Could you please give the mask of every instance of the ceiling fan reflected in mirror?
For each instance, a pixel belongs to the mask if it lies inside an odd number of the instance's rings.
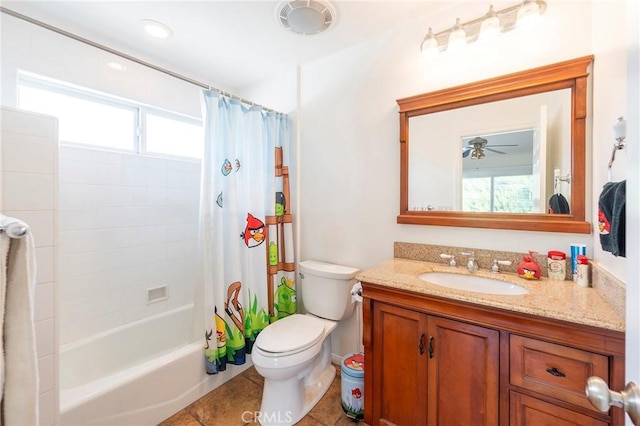
[[[489,145],[487,139],[480,137],[475,137],[468,142],[468,146],[463,148],[462,153],[462,157],[465,158],[469,157],[472,159],[482,159],[486,157],[485,150],[493,152],[499,154],[505,154],[507,153],[493,148],[498,147],[508,147],[519,146],[514,144],[509,144]]]

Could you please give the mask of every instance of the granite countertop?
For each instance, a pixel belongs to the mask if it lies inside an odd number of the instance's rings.
[[[459,266],[453,270],[446,265],[422,261],[398,258],[394,258],[358,274],[356,278],[361,281],[398,289],[456,300],[575,323],[623,332],[625,331],[625,320],[592,288],[584,288],[577,285],[572,281],[556,281],[544,277],[539,280],[526,280],[512,273],[491,274],[488,270],[474,271],[473,275],[488,277],[519,285],[528,289],[530,293],[523,295],[502,295],[486,294],[453,289],[428,283],[418,278],[420,274],[427,272],[454,272],[458,274],[472,274],[463,267]]]

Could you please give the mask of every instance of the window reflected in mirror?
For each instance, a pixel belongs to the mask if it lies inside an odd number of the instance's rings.
[[[538,137],[534,128],[462,138],[462,212],[504,212],[519,213],[544,212],[546,205],[540,203],[539,187],[536,183],[541,179],[539,166],[534,169],[534,163],[539,163],[539,159],[534,159],[534,153],[539,155],[540,149],[534,151],[534,138]]]

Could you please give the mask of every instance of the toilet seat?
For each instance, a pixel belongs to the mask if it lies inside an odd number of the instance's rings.
[[[305,350],[316,344],[324,338],[325,330],[325,326],[323,321],[307,315],[295,314],[272,323],[260,332],[256,340],[255,345],[264,356],[273,357],[279,357],[296,354]]]

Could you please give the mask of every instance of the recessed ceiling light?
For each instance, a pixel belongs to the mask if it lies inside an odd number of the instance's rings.
[[[110,68],[118,71],[122,71],[126,70],[126,67],[122,64],[115,62],[107,62],[106,66],[107,65]]]
[[[166,25],[160,22],[148,19],[145,19],[140,21],[142,24],[145,31],[150,35],[154,37],[159,38],[165,39],[170,37],[173,35],[173,31]]]

